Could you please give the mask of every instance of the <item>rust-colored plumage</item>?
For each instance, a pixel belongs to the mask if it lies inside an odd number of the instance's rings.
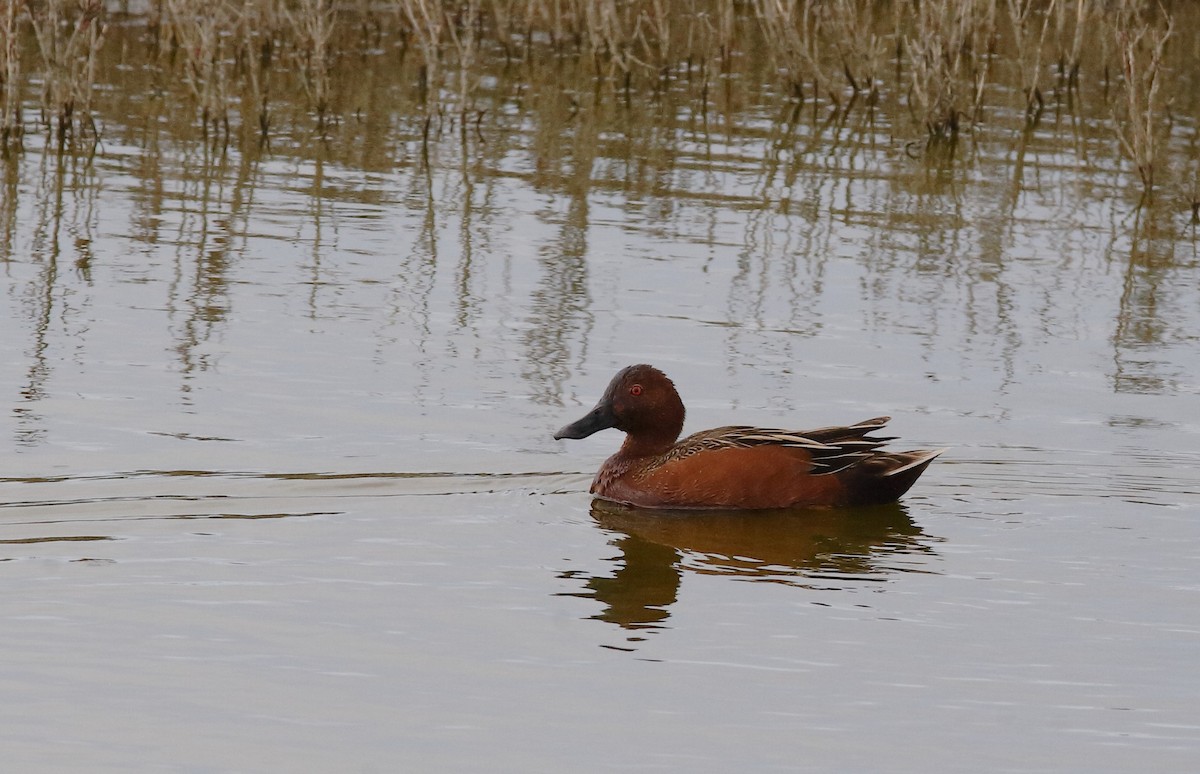
[[[884,427],[889,417],[880,417],[844,427],[829,427],[806,431],[790,431],[744,426],[726,426],[696,433],[678,441],[686,412],[672,381],[656,368],[645,364],[630,366],[617,373],[596,406],[581,419],[558,430],[554,438],[583,438],[608,427],[627,433],[622,448],[602,465],[589,490],[599,498],[646,508],[752,509],[862,505],[892,502],[905,493],[942,450],[891,453],[879,450],[890,438],[873,437],[868,434]]]

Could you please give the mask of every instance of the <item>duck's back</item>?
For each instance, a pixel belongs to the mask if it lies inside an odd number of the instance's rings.
[[[703,431],[684,438],[662,455],[628,460],[618,453],[607,461],[597,476],[592,490],[597,496],[642,507],[695,508],[744,508],[748,509],[863,504],[895,500],[908,489],[937,453],[915,452],[892,454],[877,451],[889,438],[867,437],[867,433],[885,426],[886,416],[843,427],[830,427],[807,431],[791,431],[745,426],[729,426]]]

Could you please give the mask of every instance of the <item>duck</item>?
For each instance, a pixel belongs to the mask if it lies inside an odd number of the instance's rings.
[[[876,417],[850,425],[795,431],[740,425],[725,426],[698,432],[679,440],[687,411],[673,382],[663,371],[646,363],[624,367],[614,376],[595,407],[579,419],[560,428],[553,436],[556,440],[585,438],[605,429],[618,429],[626,434],[620,449],[602,464],[589,489],[595,497],[627,506],[651,509],[717,509],[748,510],[866,506],[894,502],[907,492],[943,449],[892,452],[880,449],[895,438],[869,435],[884,428],[891,417]]]

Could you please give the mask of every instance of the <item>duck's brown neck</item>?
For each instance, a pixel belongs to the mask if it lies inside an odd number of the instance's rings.
[[[672,447],[679,435],[679,431],[673,429],[665,432],[652,433],[648,432],[627,433],[626,437],[619,452],[619,456],[627,458],[634,458],[661,455]]]

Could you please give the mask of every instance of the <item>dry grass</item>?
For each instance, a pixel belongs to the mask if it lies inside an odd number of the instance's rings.
[[[996,32],[996,3],[992,0],[927,0],[916,5],[911,25],[903,39],[910,76],[910,105],[915,119],[925,125],[930,142],[951,143],[956,142],[964,120],[973,121],[982,104],[988,80],[992,42]]]
[[[7,150],[11,143],[18,142],[22,134],[20,95],[22,81],[21,74],[21,60],[19,48],[18,25],[19,5],[11,0],[0,3],[0,148]]]
[[[170,59],[178,61],[183,78],[200,112],[201,127],[206,137],[223,137],[227,143],[230,134],[229,106],[231,42],[230,30],[235,29],[240,10],[230,0],[162,0],[162,15],[159,28],[160,44]]]
[[[614,95],[628,108],[636,100],[685,91],[706,116],[715,89],[775,89],[788,98],[781,114],[795,121],[801,106],[811,106],[814,125],[825,107],[844,115],[864,105],[887,112],[896,131],[949,149],[987,121],[991,107],[1009,109],[1015,94],[1031,128],[1050,104],[1078,98],[1081,71],[1095,84],[1115,75],[1112,119],[1116,141],[1133,162],[1147,191],[1158,184],[1170,78],[1168,40],[1177,35],[1170,12],[1149,0],[752,0],[736,4],[727,0],[155,0],[142,21],[156,44],[159,83],[183,86],[202,136],[220,145],[255,138],[262,144],[277,132],[278,92],[299,87],[307,104],[309,126],[323,137],[353,110],[341,85],[352,82],[372,51],[396,50],[400,61],[385,60],[410,72],[427,140],[449,120],[468,138],[468,126],[479,126],[488,108],[481,82],[501,59],[507,78],[550,77],[564,62],[590,69],[594,93]],[[40,108],[61,143],[94,129],[90,105],[98,77],[97,62],[106,37],[104,0],[0,0],[0,130],[6,147],[28,130],[22,118],[22,95],[28,83],[43,83]],[[1057,61],[1058,81],[1049,73]]]
[[[1010,32],[1016,53],[1015,60],[1020,72],[1022,89],[1026,99],[1026,117],[1032,123],[1036,123],[1044,108],[1045,104],[1040,85],[1043,68],[1043,55],[1047,33],[1056,17],[1055,13],[1059,0],[1049,0],[1048,6],[1035,0],[1004,0],[1011,28]]]
[[[43,4],[25,4],[26,13],[37,43],[43,81],[42,103],[46,124],[54,127],[60,148],[77,128],[89,127],[94,142],[97,136],[91,112],[92,86],[95,81],[97,62],[105,37],[103,0],[78,0],[72,3],[50,1]]]
[[[811,80],[814,94],[824,96],[836,105],[841,105],[843,92],[849,90],[851,101],[864,93],[872,103],[877,95],[880,72],[887,53],[886,40],[879,30],[875,12],[878,4],[865,0],[830,0],[820,3],[791,0],[763,0],[754,5],[765,47],[781,70],[786,73],[796,96],[801,96],[804,80]]]
[[[303,76],[301,80],[310,105],[316,114],[318,128],[323,131],[331,115],[332,106],[331,101],[330,72],[332,65],[330,47],[335,25],[335,18],[332,0],[298,0],[294,10],[282,6],[281,11],[288,21],[295,43],[295,48]]]
[[[1094,0],[1057,0],[1053,6],[1053,17],[1055,28],[1055,38],[1058,48],[1058,65],[1060,74],[1064,77],[1069,89],[1074,90],[1078,89],[1084,39],[1088,29],[1092,27],[1099,9],[1099,3]]]
[[[1159,154],[1164,130],[1163,62],[1167,43],[1173,32],[1173,19],[1160,9],[1160,14],[1146,14],[1127,1],[1109,20],[1123,77],[1121,95],[1114,107],[1115,130],[1122,146],[1134,164],[1142,181],[1144,196],[1152,195],[1159,164]]]

